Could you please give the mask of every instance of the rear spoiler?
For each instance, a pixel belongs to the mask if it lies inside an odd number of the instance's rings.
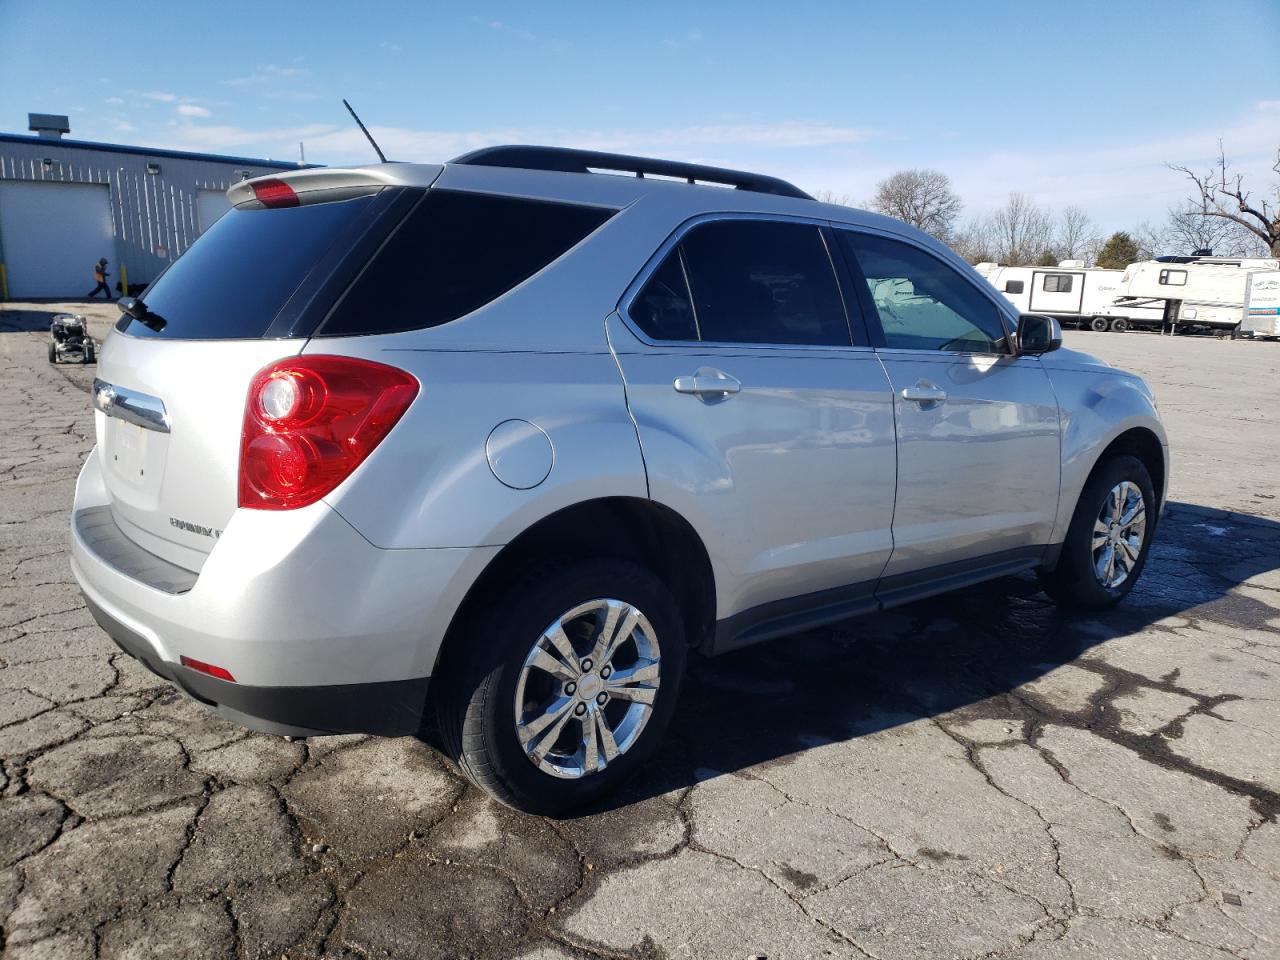
[[[254,209],[274,205],[258,199],[258,191],[266,189],[281,189],[278,185],[286,187],[296,195],[296,203],[290,205],[337,201],[371,194],[387,186],[408,186],[429,187],[443,169],[442,165],[413,165],[412,183],[408,183],[403,174],[394,164],[344,169],[313,168],[243,180],[228,188],[227,197],[233,206]]]

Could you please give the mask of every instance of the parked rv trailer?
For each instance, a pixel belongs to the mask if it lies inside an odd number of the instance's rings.
[[[1063,260],[1056,266],[1002,266],[998,264],[978,264],[976,270],[1023,314],[1049,314],[1063,324],[1086,326],[1094,330],[1126,330],[1130,326],[1145,325],[1158,326],[1164,313],[1164,303],[1131,306],[1122,310],[1108,310],[1120,292],[1120,277],[1123,271],[1086,267],[1083,260]]]
[[[1047,314],[1066,324],[1089,327],[1098,332],[1109,330],[1122,331],[1131,326],[1144,325],[1158,326],[1163,316],[1163,303],[1133,305],[1123,310],[1108,310],[1121,292],[1122,271],[1098,268],[1086,268],[1080,260],[1064,260],[1056,267],[1003,266],[993,263],[979,263],[975,269],[1021,312]]]
[[[1241,327],[1249,279],[1252,274],[1280,269],[1280,261],[1269,258],[1231,258],[1204,256],[1164,257],[1132,264],[1125,270],[1120,283],[1120,294],[1112,309],[1122,311],[1155,303],[1163,304],[1162,326],[1172,330],[1201,328],[1211,330],[1235,331]]]
[[[1241,333],[1258,338],[1280,338],[1280,271],[1256,271],[1248,274],[1244,312],[1241,324]]]

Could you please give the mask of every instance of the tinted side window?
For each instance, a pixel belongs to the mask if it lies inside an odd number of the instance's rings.
[[[615,211],[593,207],[432,189],[372,260],[324,324],[320,335],[372,334],[442,325],[480,308],[543,269],[611,217]]]
[[[1005,283],[1004,293],[1020,294],[1024,292],[1024,281],[1018,280],[1010,280]]]
[[[837,233],[846,253],[860,264],[889,348],[935,350],[980,353],[1004,353],[1005,332],[994,304],[957,271],[925,251],[908,244],[873,235],[842,231]]]
[[[1046,292],[1056,292],[1067,293],[1071,292],[1073,285],[1073,277],[1070,275],[1050,274],[1045,276],[1042,285],[1042,289]]]
[[[629,315],[645,334],[656,340],[699,340],[693,308],[680,258],[681,254],[678,248],[669,253],[661,266],[650,278],[630,306]]]
[[[159,330],[131,320],[125,327],[131,336],[167,339],[249,339],[263,336],[276,316],[313,267],[335,243],[349,243],[374,198],[364,197],[281,209],[232,209],[219,219],[145,292],[144,300],[150,311],[166,321]]]
[[[697,321],[702,341],[850,346],[851,338],[833,268],[819,229],[810,225],[772,221],[725,220],[707,223],[691,229],[682,242]]]

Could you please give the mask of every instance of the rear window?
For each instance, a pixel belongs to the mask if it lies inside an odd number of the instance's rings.
[[[385,333],[442,325],[484,306],[543,269],[609,219],[617,211],[595,207],[432,189],[389,239],[339,303],[319,332],[325,336]]]
[[[126,323],[129,335],[170,339],[249,339],[263,337],[278,313],[310,271],[336,241],[347,242],[374,198],[370,196],[341,201],[278,209],[233,209],[220,218],[156,281],[143,297],[148,310],[165,321],[160,331],[135,321]]]

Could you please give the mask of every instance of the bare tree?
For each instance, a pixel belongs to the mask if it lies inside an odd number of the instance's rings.
[[[1063,259],[1079,259],[1088,262],[1096,252],[1098,241],[1092,220],[1084,209],[1073,204],[1063,208],[1059,219],[1054,241],[1055,255]]]
[[[978,217],[970,221],[957,230],[949,240],[949,244],[956,253],[971,264],[986,262],[997,262],[998,256],[994,234],[990,219]]]
[[[1026,265],[1034,263],[1052,246],[1052,221],[1049,215],[1028,196],[1018,192],[1011,192],[1005,206],[993,215],[991,223],[998,262],[1007,265]]]
[[[1153,224],[1150,220],[1145,220],[1135,228],[1128,232],[1136,243],[1139,260],[1151,260],[1158,256],[1171,251],[1172,242],[1169,238],[1168,224]]]
[[[931,169],[912,169],[897,172],[878,184],[871,205],[875,211],[904,221],[942,240],[949,239],[963,205],[958,195],[953,191],[949,178],[939,171]]]
[[[1204,174],[1198,174],[1186,166],[1170,164],[1171,169],[1184,173],[1194,184],[1197,192],[1191,211],[1204,218],[1220,218],[1236,224],[1262,241],[1271,256],[1280,257],[1280,180],[1270,188],[1271,200],[1251,201],[1249,192],[1244,189],[1243,174],[1230,174],[1230,164],[1219,141],[1219,158],[1214,167]],[[1280,177],[1280,148],[1277,148],[1276,158],[1270,169]]]
[[[1261,238],[1254,233],[1229,220],[1205,216],[1200,209],[1171,208],[1164,232],[1168,249],[1164,252],[1187,254],[1202,249],[1208,249],[1220,256],[1269,256],[1268,249]]]
[[[828,189],[822,189],[817,191],[813,194],[813,198],[817,201],[823,203],[846,206],[855,206],[854,202],[849,194],[837,194],[833,191]]]

